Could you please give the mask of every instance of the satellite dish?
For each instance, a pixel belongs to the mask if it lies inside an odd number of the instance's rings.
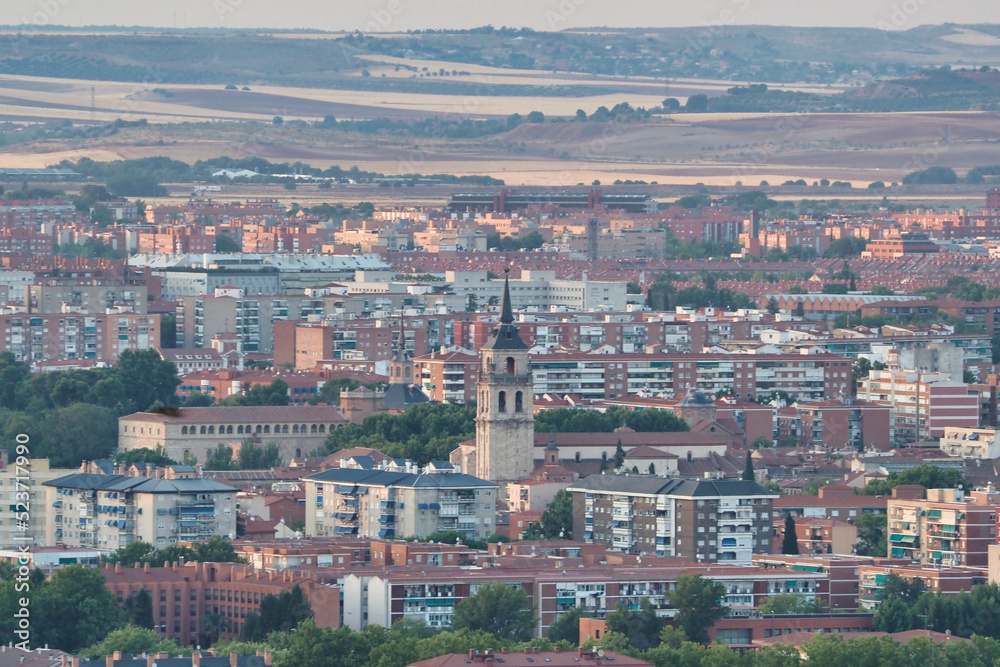
[[[598,649],[597,653],[598,657],[603,658],[605,655],[605,651],[602,649]]]

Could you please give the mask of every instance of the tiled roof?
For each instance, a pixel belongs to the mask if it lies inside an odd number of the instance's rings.
[[[218,493],[237,492],[236,488],[207,479],[154,479],[121,475],[100,475],[88,473],[75,473],[44,482],[45,486],[91,490],[122,491],[133,493],[173,494],[188,493]]]
[[[182,408],[166,413],[156,413],[140,412],[121,417],[121,421],[156,423],[234,423],[321,421],[335,423],[348,421],[337,408],[327,405],[289,405],[285,406],[219,406]]]
[[[462,473],[441,473],[423,474],[396,472],[380,470],[348,469],[335,468],[305,476],[303,479],[322,483],[331,483],[380,486],[459,488],[474,487],[497,487],[494,483]]]

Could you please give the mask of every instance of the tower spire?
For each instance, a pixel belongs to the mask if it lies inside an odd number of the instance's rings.
[[[509,287],[509,268],[505,268],[505,277],[504,290],[502,299],[500,323],[503,324],[512,324],[514,320],[512,309]]]

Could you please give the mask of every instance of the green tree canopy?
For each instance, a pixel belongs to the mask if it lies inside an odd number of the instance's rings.
[[[525,535],[525,539],[537,539],[543,537],[550,539],[572,539],[572,496],[564,489],[558,491],[543,513],[539,521],[532,525]]]
[[[726,615],[729,610],[721,604],[726,592],[724,585],[714,580],[704,578],[700,575],[685,575],[678,577],[675,588],[667,594],[671,606],[678,610],[675,619],[678,625],[692,641],[704,644],[709,640],[707,628]]]
[[[463,600],[456,606],[453,618],[453,627],[457,630],[465,629],[490,633],[499,639],[505,639],[526,641],[531,638],[534,625],[534,615],[528,604],[528,594],[522,589],[516,589],[500,581],[481,585],[477,592]]]
[[[167,653],[171,656],[190,656],[192,652],[191,647],[182,647],[173,639],[160,637],[159,633],[152,629],[133,625],[128,625],[108,634],[102,641],[78,652],[81,658],[90,660],[101,659],[116,652],[129,655],[152,654],[163,652]]]

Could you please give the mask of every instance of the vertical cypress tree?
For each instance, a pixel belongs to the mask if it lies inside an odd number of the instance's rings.
[[[786,516],[783,541],[781,554],[789,555],[798,555],[799,553],[795,520],[789,512]]]
[[[752,459],[751,455],[751,451],[747,451],[745,467],[742,477],[743,481],[755,481],[755,473]]]

